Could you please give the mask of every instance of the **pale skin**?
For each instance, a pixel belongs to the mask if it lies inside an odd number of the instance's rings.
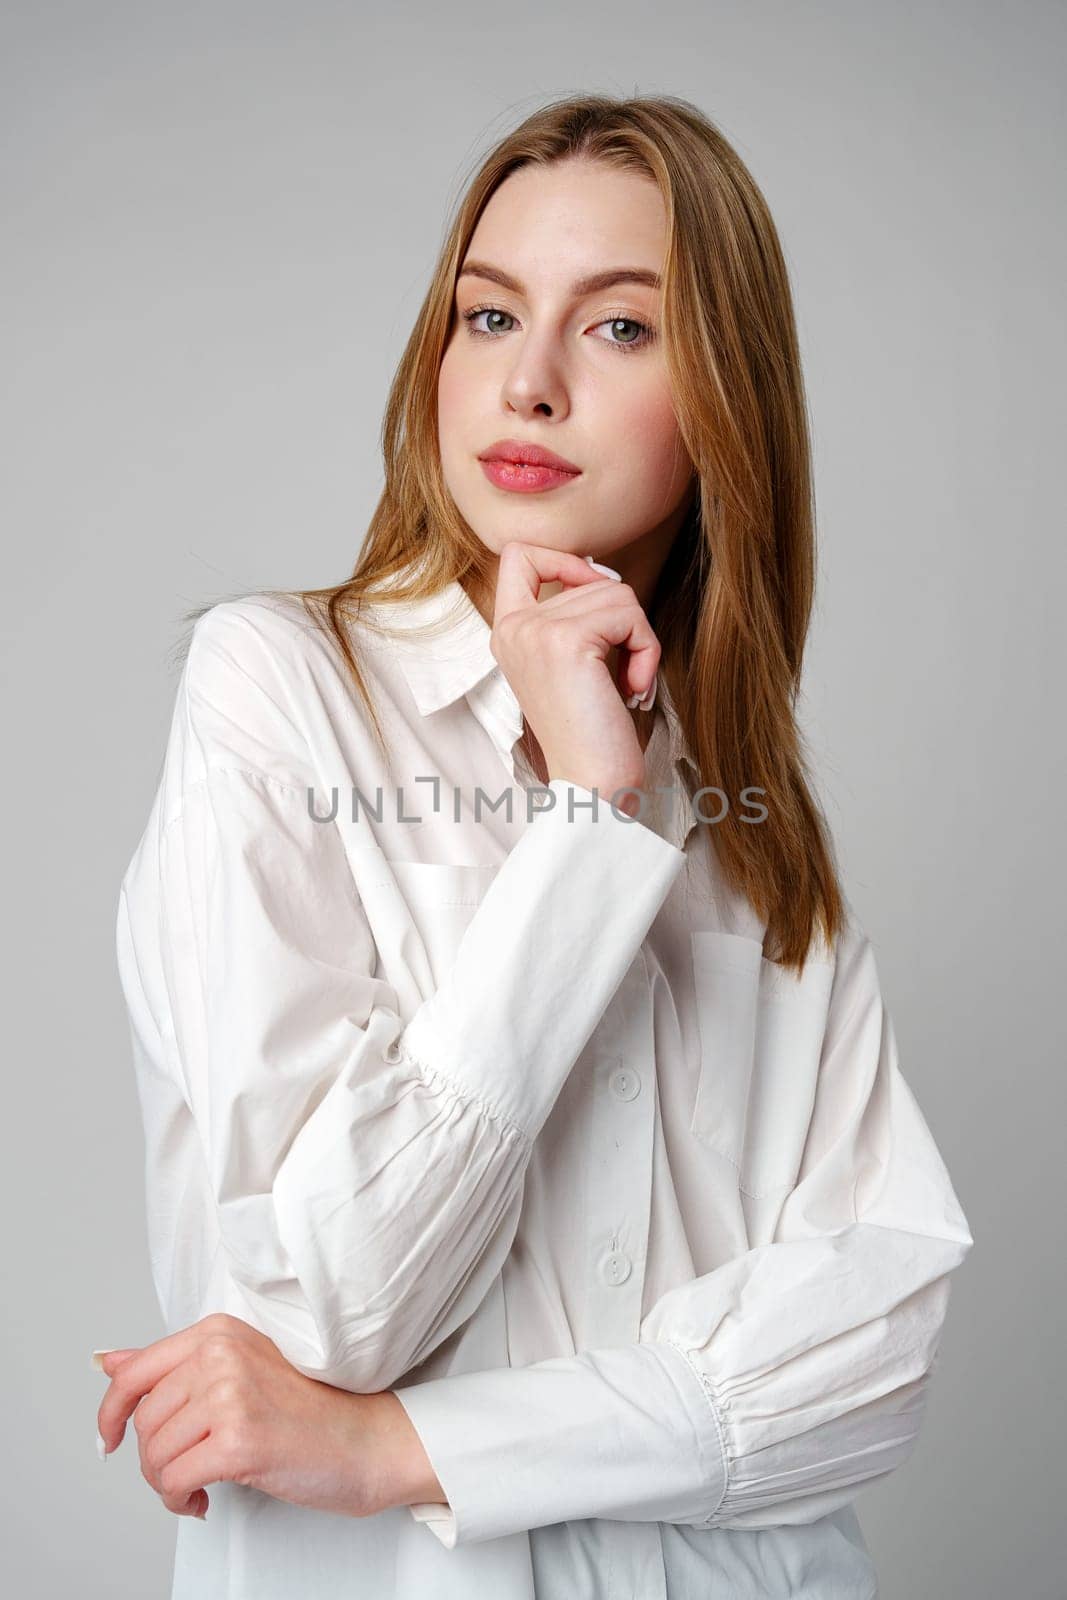
[[[627,275],[661,276],[667,245],[667,217],[660,190],[650,179],[584,160],[518,170],[495,192],[479,220],[458,274],[452,330],[438,379],[439,446],[446,485],[462,514],[495,559],[494,604],[482,611],[493,626],[493,650],[527,717],[527,747],[541,780],[563,776],[610,797],[620,785],[643,784],[643,749],[624,698],[649,686],[658,667],[659,649],[644,612],[690,502],[695,473],[679,432],[663,350],[660,288]],[[580,477],[548,493],[518,494],[489,482],[478,459],[486,447],[503,438],[542,445],[581,469]],[[615,269],[628,271],[619,281],[583,291],[579,281]],[[581,558],[587,555],[621,573],[622,585],[591,570]],[[562,591],[537,605],[538,582],[562,581]],[[619,646],[629,653],[619,695],[616,691]],[[517,543],[511,561],[501,572],[503,551]]]
[[[609,797],[645,781],[644,747],[626,697],[649,689],[661,651],[644,609],[688,507],[694,475],[677,427],[662,350],[661,327],[660,290],[650,283],[625,281],[577,292],[578,280],[619,268],[661,275],[667,246],[666,213],[658,188],[648,179],[581,160],[514,172],[488,202],[471,241],[457,285],[452,330],[439,375],[439,439],[445,482],[463,516],[494,557],[493,598],[483,613],[492,626],[492,649],[525,714],[526,748],[542,781],[559,776]],[[146,1347],[114,1350],[102,1358],[109,1385],[98,1411],[98,1428],[108,1453],[118,1447],[133,1416],[143,1476],[176,1515],[203,1516],[209,1507],[208,1484],[232,1480],[295,1504],[363,1518],[395,1506],[448,1499],[396,1393],[355,1394],[304,1376],[263,1333],[242,1320],[219,1312]],[[581,469],[571,482],[542,494],[515,494],[488,481],[478,453],[504,438],[542,445]],[[586,554],[621,573],[622,583],[588,567]],[[468,322],[464,313],[491,306]]]

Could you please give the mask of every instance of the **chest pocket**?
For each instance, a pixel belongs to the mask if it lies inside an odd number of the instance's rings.
[[[456,950],[470,921],[499,869],[498,863],[476,865],[428,863],[413,861],[390,861],[389,866],[410,918],[409,936],[405,942],[406,956],[424,997],[438,987],[452,964]]]
[[[720,931],[698,930],[691,932],[695,1000],[700,1042],[698,1085],[691,1122],[692,1133],[736,1167],[740,1190],[754,1198],[795,1185],[814,1104],[834,970],[833,956],[810,954],[801,978],[765,958],[759,941]]]

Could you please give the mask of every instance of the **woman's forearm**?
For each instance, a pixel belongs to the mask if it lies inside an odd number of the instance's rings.
[[[396,1506],[448,1502],[418,1434],[397,1396],[388,1390],[363,1394],[328,1385],[297,1370],[269,1338],[241,1319],[217,1312],[147,1347],[105,1351],[96,1363],[111,1381],[96,1418],[105,1454],[119,1447],[132,1417],[137,1431],[143,1475],[175,1514],[199,1516],[210,1510],[205,1486],[221,1481],[237,1482],[282,1500],[353,1517],[367,1517]],[[175,1411],[175,1393],[185,1396],[178,1416]]]

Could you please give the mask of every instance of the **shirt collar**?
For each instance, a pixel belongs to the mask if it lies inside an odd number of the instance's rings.
[[[390,605],[382,609],[396,640],[398,659],[419,712],[425,717],[450,705],[481,683],[490,673],[501,670],[490,649],[491,629],[458,581],[454,580],[432,596]],[[410,639],[395,634],[409,626],[419,632]]]
[[[488,730],[506,763],[510,763],[512,746],[523,730],[523,715],[520,704],[490,648],[491,628],[456,579],[431,596],[390,605],[386,612],[397,658],[419,713],[425,717],[452,705],[464,695]],[[699,781],[699,771],[689,751],[663,675],[659,676],[655,703],[665,725],[671,782],[681,776],[686,798],[690,794],[686,774]],[[695,824],[686,799],[679,797],[672,809],[675,821],[672,832],[680,845]],[[403,637],[408,625],[419,630],[417,637]]]

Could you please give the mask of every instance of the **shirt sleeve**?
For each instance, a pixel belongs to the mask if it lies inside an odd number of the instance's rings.
[[[306,786],[315,784],[294,708],[295,667],[280,660],[288,640],[266,637],[237,603],[223,602],[197,622],[179,690],[165,766],[178,809],[160,826],[158,854],[135,860],[122,883],[117,926],[118,967],[135,1033],[146,1041],[143,1098],[164,1105],[157,1072],[169,1082],[148,1180],[155,1208],[179,1213],[191,1204],[186,1170],[168,1186],[168,1166],[179,1135],[171,1100],[195,1123],[208,1205],[215,1215],[226,1271],[250,1320],[305,1374],[356,1392],[376,1392],[399,1380],[471,1315],[493,1284],[514,1238],[530,1149],[575,1061],[635,955],[685,858],[680,850],[578,786],[554,780],[555,807],[538,813],[487,889],[443,981],[403,1025],[392,986],[379,975],[376,948],[338,826],[314,819]],[[157,950],[165,1006],[147,1007],[142,973]],[[181,1271],[166,1260],[153,1262],[164,1300]],[[183,1229],[170,1216],[161,1234],[177,1257]],[[602,937],[609,904],[611,938]]]
[[[813,1521],[838,1508],[907,1459],[916,1442],[947,1309],[950,1276],[974,1242],[929,1128],[901,1072],[892,1021],[884,1005],[871,943],[851,924],[839,943],[813,1116],[800,1175],[782,1208],[771,1240],[664,1294],[643,1318],[638,1342],[510,1369],[455,1375],[397,1389],[449,1502],[410,1506],[447,1548],[561,1521],[592,1517],[748,1529]]]

